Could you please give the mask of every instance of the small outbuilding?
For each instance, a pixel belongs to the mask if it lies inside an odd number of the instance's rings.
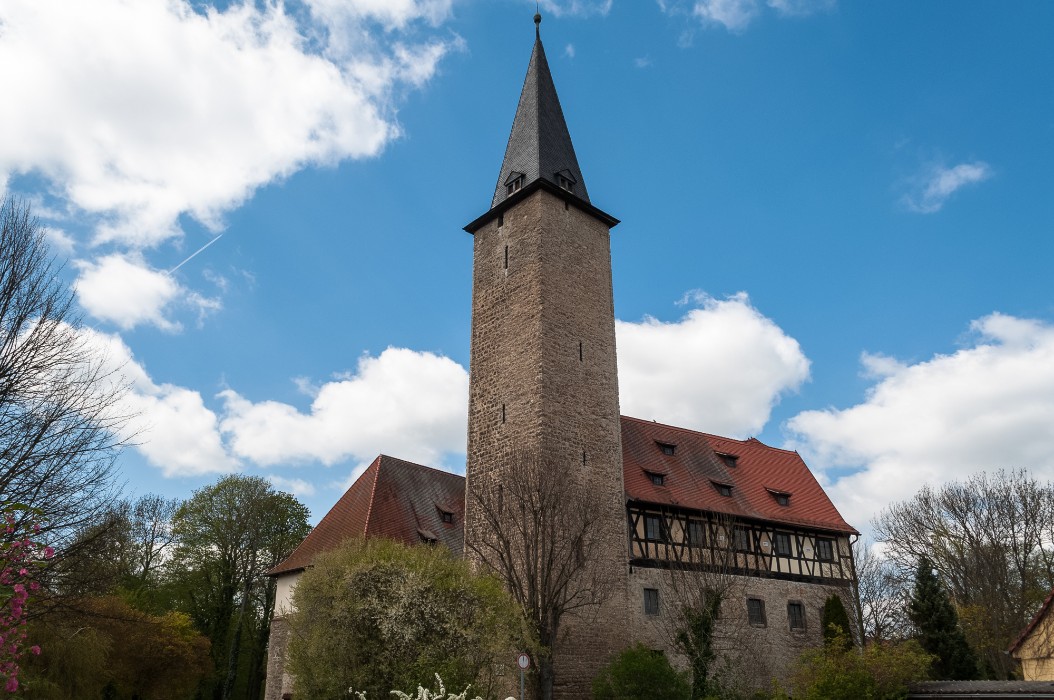
[[[1053,589],[1035,615],[1007,652],[1021,663],[1023,681],[1054,681],[1054,621],[1049,613],[1054,599]]]

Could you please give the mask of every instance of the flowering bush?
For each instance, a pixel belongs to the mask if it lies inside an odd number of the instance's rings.
[[[394,690],[390,693],[400,700],[469,700],[467,696],[469,688],[467,687],[459,694],[447,691],[438,672],[435,676],[437,683],[437,689],[430,690],[418,685],[416,696]],[[367,700],[366,693],[349,688],[347,692],[357,700]],[[478,696],[470,700],[483,700]],[[515,700],[510,697],[505,700]]]
[[[33,579],[32,573],[36,565],[44,559],[50,559],[54,554],[52,547],[42,547],[34,539],[40,528],[39,523],[30,521],[25,515],[38,515],[25,506],[14,504],[2,508],[3,536],[0,540],[0,675],[5,692],[13,693],[18,690],[19,662],[27,651],[33,654],[40,654],[40,647],[35,645],[26,647],[26,629],[27,603],[30,593],[39,590],[39,583]]]

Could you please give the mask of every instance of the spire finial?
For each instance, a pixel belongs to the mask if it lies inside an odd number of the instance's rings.
[[[534,22],[536,26],[536,39],[540,40],[540,25],[542,18],[540,13],[540,9],[537,2],[536,4],[536,13],[534,16]]]

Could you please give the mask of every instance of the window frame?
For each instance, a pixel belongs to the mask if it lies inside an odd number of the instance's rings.
[[[800,600],[789,600],[787,606],[788,628],[793,632],[805,632],[807,628],[806,625],[806,613],[805,606]],[[796,616],[798,619],[799,625],[795,626]],[[798,613],[792,613],[792,609],[797,609]]]
[[[661,603],[658,589],[645,587],[643,590],[643,609],[645,616],[659,616],[661,613]]]
[[[644,513],[644,540],[652,542],[667,542],[666,529],[664,519],[661,515],[648,513]],[[651,536],[650,531],[650,524],[655,523],[656,536]]]
[[[834,555],[835,547],[835,542],[833,538],[819,537],[818,535],[815,539],[815,557],[817,561],[826,562],[833,562],[835,559]]]
[[[773,553],[777,556],[793,556],[793,551],[790,533],[780,532],[775,532],[772,539]],[[785,548],[780,546],[780,542],[785,542],[786,546]]]
[[[746,598],[747,608],[748,624],[751,626],[761,628],[767,627],[767,617],[765,609],[765,602],[763,598],[752,596]],[[758,614],[759,620],[755,620],[755,607]],[[757,605],[752,607],[752,603]]]
[[[658,472],[646,471],[646,475],[648,476],[649,480],[653,485],[662,487],[666,485],[665,483],[666,475]]]

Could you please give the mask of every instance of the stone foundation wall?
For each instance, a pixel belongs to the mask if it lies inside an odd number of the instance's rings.
[[[286,671],[286,664],[289,634],[289,627],[285,617],[275,616],[272,620],[270,628],[268,650],[264,700],[282,700],[284,694],[292,694],[292,678]]]

